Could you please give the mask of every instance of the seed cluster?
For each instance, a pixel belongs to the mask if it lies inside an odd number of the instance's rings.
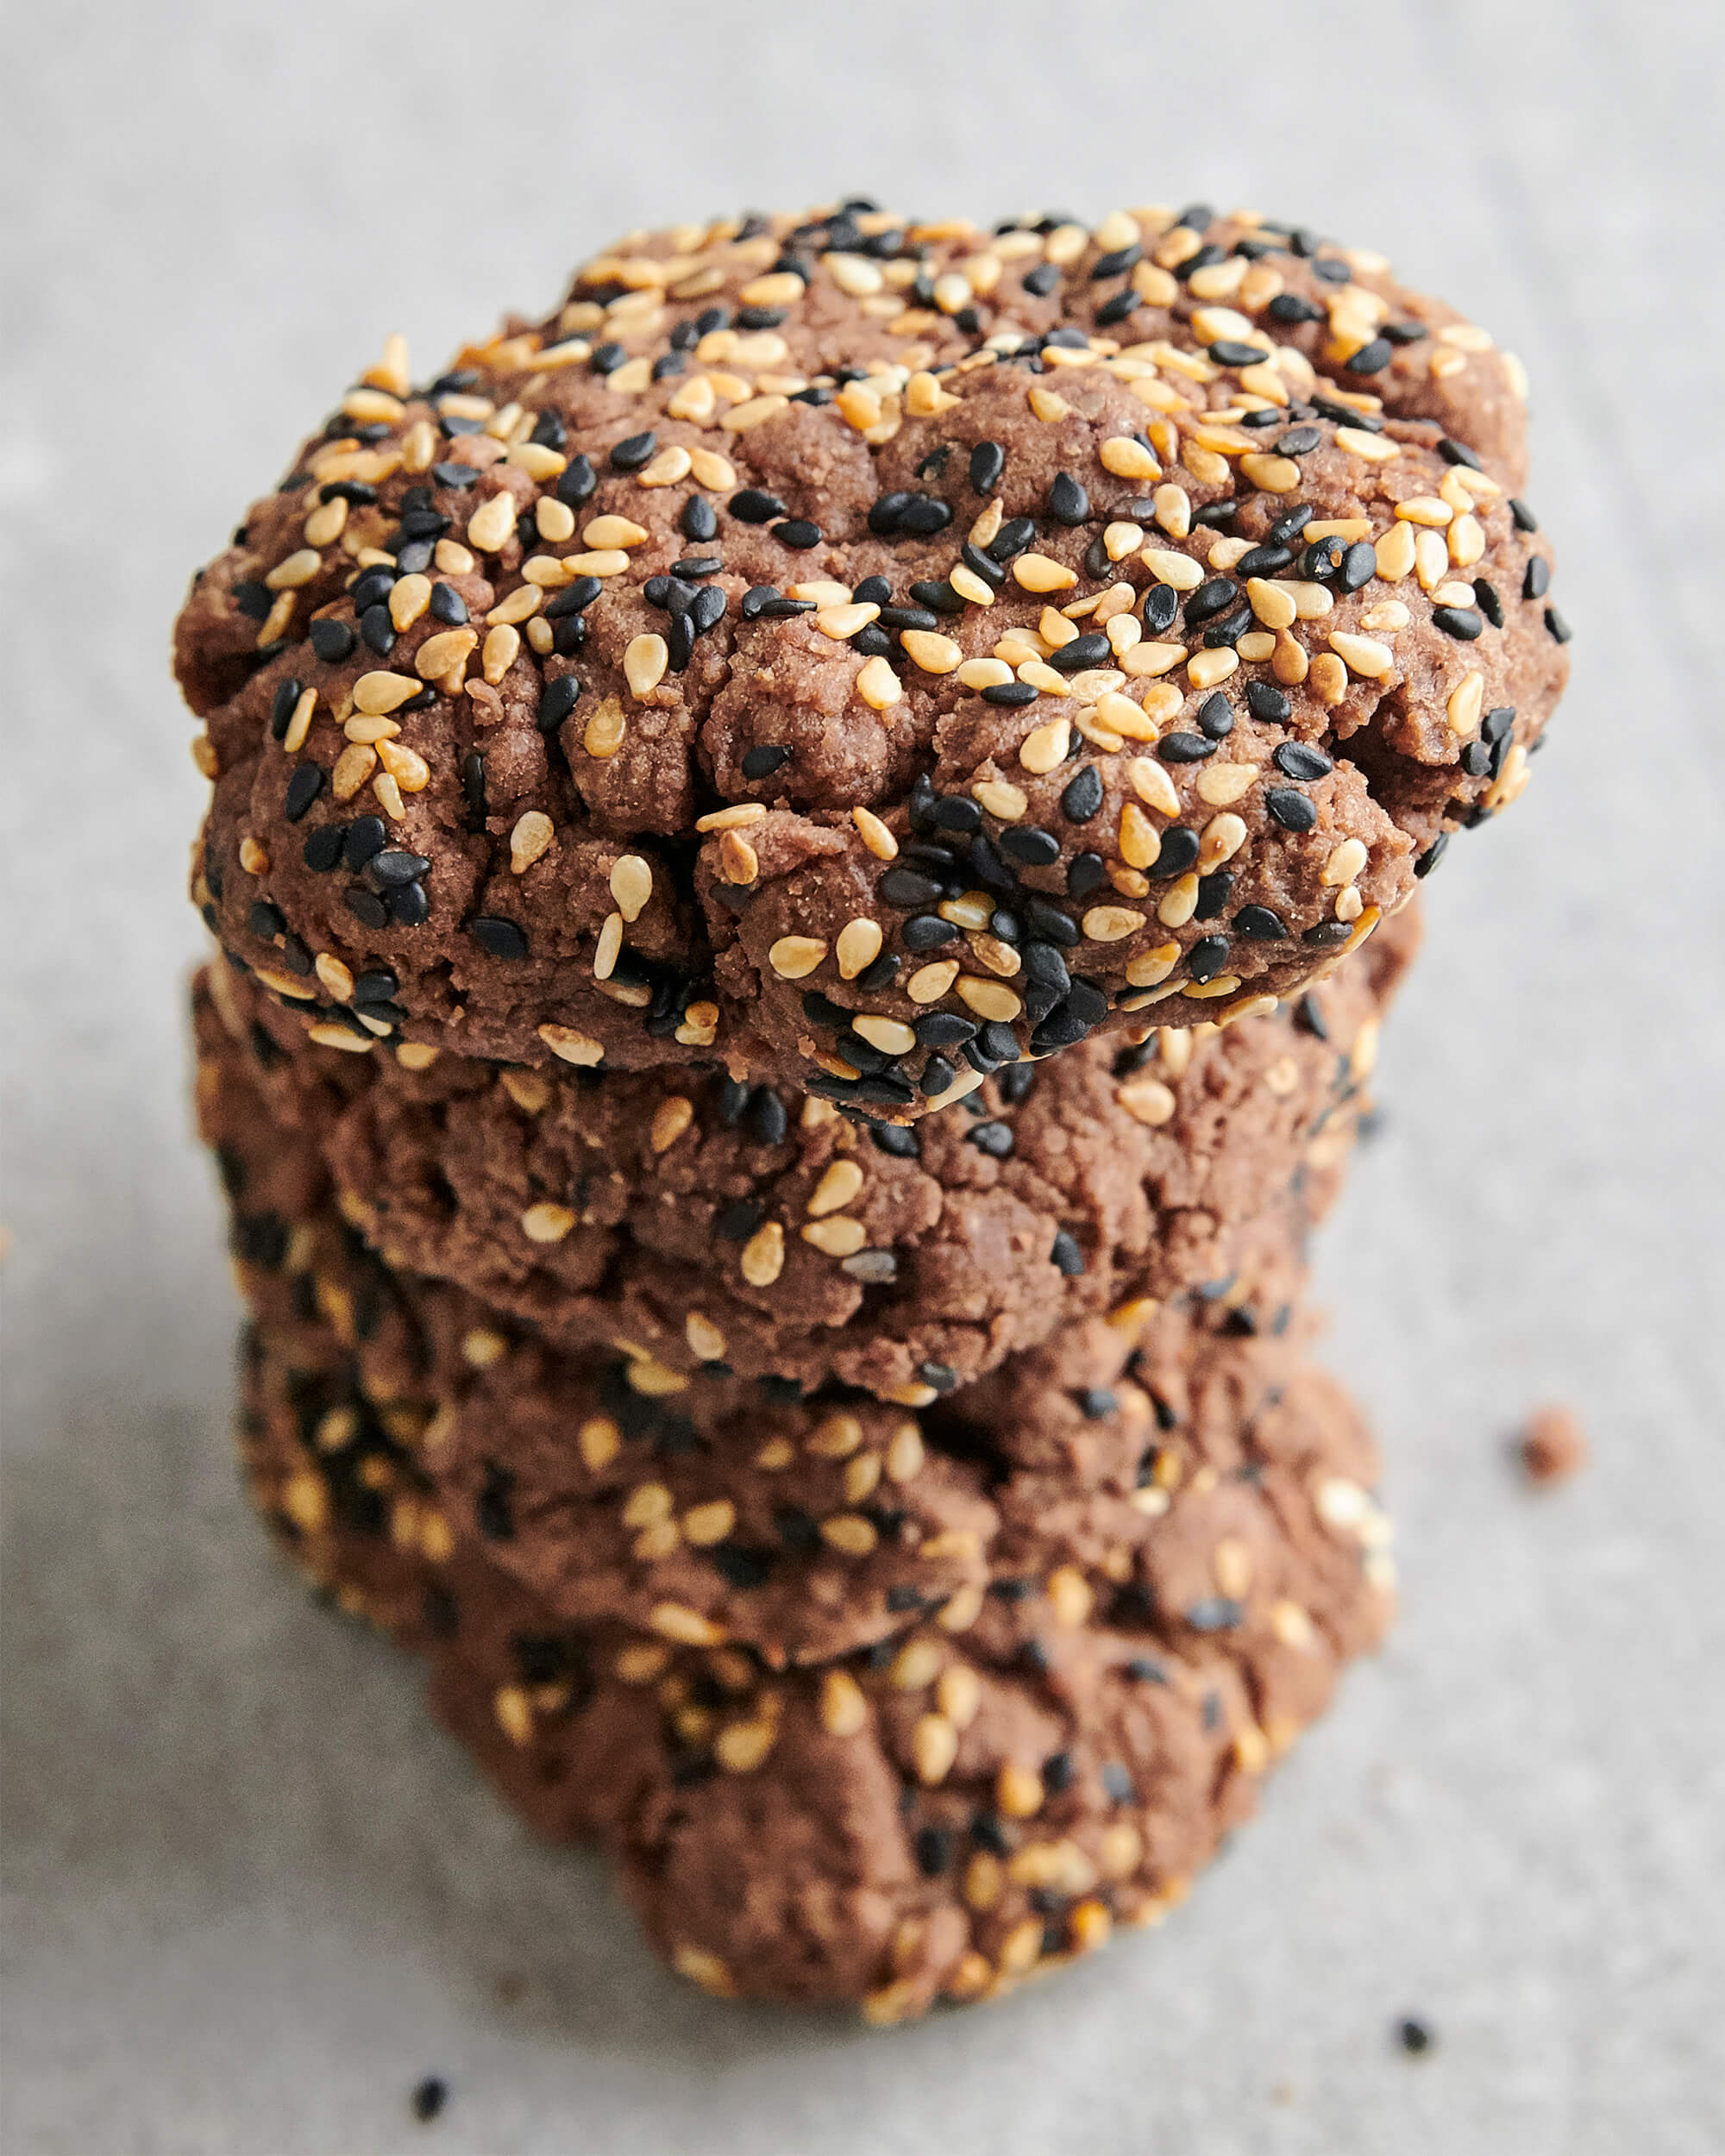
[[[1361,941],[1440,856],[1447,833],[1516,797],[1560,669],[1528,661],[1524,619],[1563,639],[1532,518],[1504,487],[1521,454],[1515,373],[1479,331],[1398,291],[1377,260],[1263,220],[1122,211],[1088,235],[1063,217],[1011,223],[985,236],[850,204],[806,220],[728,222],[637,239],[587,265],[549,323],[490,339],[420,390],[397,343],[354,390],[187,608],[180,670],[196,705],[214,710],[203,760],[245,791],[244,828],[205,847],[201,890],[234,955],[309,995],[319,958],[398,977],[393,1030],[529,1059],[642,1064],[718,1051],[880,1116],[906,1117],[1161,1000],[1172,1024],[1253,1015]],[[603,902],[598,844],[639,864],[635,912]],[[1419,776],[1417,815],[1377,767],[1388,753]],[[1491,455],[1443,429],[1467,414]],[[361,1037],[345,1005],[319,1020]]]

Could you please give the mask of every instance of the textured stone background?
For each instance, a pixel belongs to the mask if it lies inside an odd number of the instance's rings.
[[[1665,1],[1179,11],[1132,5],[597,9],[58,3],[16,13],[8,32],[0,527],[10,624],[3,702],[8,1185],[7,1830],[10,1979],[3,2139],[11,2156],[330,2156],[391,2151],[1138,2156],[1602,2156],[1722,2146],[1722,1369],[1721,549],[1718,14]],[[224,1448],[231,1309],[210,1176],[189,1142],[180,983],[198,948],[181,873],[200,798],[164,656],[185,576],[392,328],[428,363],[511,301],[547,299],[571,260],[635,223],[852,190],[970,215],[1203,197],[1300,218],[1375,246],[1526,358],[1538,402],[1534,501],[1556,536],[1577,667],[1570,705],[1516,813],[1455,849],[1435,885],[1433,945],[1385,1046],[1386,1127],[1326,1246],[1337,1357],[1380,1418],[1403,1536],[1406,1622],[1271,1789],[1265,1814],[1173,1923],[1006,2006],[890,2035],[707,2002],[653,1967],[591,1861],[532,1846],[419,1714],[411,1670],[308,1606],[242,1514]],[[1599,1450],[1584,1482],[1535,1500],[1505,1470],[1504,1435],[1544,1395],[1576,1403]],[[434,2068],[455,2088],[437,2127],[409,2122],[405,2091]],[[1391,2020],[1414,2010],[1440,2033],[1424,2061],[1393,2050]]]

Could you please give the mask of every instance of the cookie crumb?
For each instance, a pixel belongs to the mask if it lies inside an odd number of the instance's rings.
[[[447,2083],[438,2076],[428,2076],[418,2084],[411,2093],[411,2104],[414,2117],[422,2123],[428,2123],[435,2120],[443,2109],[448,2099],[448,2090]]]
[[[1424,2056],[1436,2047],[1436,2035],[1429,2024],[1414,2017],[1403,2017],[1396,2026],[1396,2038],[1402,2050],[1410,2056]]]
[[[1587,1465],[1590,1456],[1588,1442],[1577,1417],[1568,1407],[1549,1404],[1534,1411],[1527,1420],[1518,1442],[1518,1455],[1526,1481],[1536,1487],[1547,1487],[1569,1479]]]

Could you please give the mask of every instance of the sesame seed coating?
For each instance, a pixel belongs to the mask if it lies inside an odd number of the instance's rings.
[[[915,875],[962,962],[933,1007],[974,1016],[981,981],[1003,1060],[1051,1054],[1156,1004],[1164,1027],[1211,1023],[1296,989],[1396,910],[1447,831],[1486,819],[1518,794],[1567,663],[1545,542],[1509,499],[1525,469],[1519,372],[1473,324],[1396,285],[1379,260],[1255,219],[1213,220],[1201,235],[1172,210],[980,231],[841,209],[637,235],[584,266],[556,314],[471,346],[423,386],[397,360],[354,388],[189,597],[176,657],[216,788],[195,885],[225,945],[254,968],[281,971],[295,943],[359,971],[392,970],[406,1039],[513,1062],[630,1069],[723,1057],[731,1071],[909,1121],[979,1074],[988,1050],[855,1053],[854,1014],[916,1031],[910,930],[888,879]],[[1079,946],[1102,1006],[1026,993],[1009,968],[1038,914]],[[1189,907],[1158,848],[1224,807],[1244,826],[1220,885]],[[1302,831],[1265,805],[1271,757],[1291,746],[1328,758]],[[375,818],[421,870],[395,884],[345,859],[348,833]],[[854,921],[879,929],[878,977],[844,975],[837,938]],[[619,923],[612,872],[639,862],[649,896]],[[1031,864],[1006,843],[1021,823],[1049,834],[1053,857]],[[1324,872],[1346,840],[1366,856],[1346,885]],[[771,955],[793,937],[823,954],[787,974]],[[1482,757],[1472,711],[1513,714]],[[807,1017],[810,987],[844,1015],[831,1026]],[[1220,697],[1232,724],[1213,735],[1198,717]],[[1226,971],[1191,955],[1230,936]]]

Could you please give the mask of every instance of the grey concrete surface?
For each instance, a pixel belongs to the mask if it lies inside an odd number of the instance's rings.
[[[391,2152],[1086,2156],[1712,2156],[1725,2142],[1722,1319],[1721,609],[1719,14],[1663,0],[1207,10],[1101,6],[659,8],[59,3],[12,13],[6,33],[0,505],[9,636],[3,689],[6,1455],[4,2146],[11,2156],[378,2156]],[[180,990],[198,941],[179,883],[200,798],[164,655],[182,585],[310,418],[396,327],[429,361],[511,301],[548,298],[574,258],[637,222],[855,189],[968,213],[1205,195],[1344,231],[1466,306],[1529,365],[1539,425],[1533,498],[1557,539],[1577,667],[1569,707],[1515,814],[1457,848],[1433,886],[1431,950],[1385,1044],[1386,1125],[1325,1245],[1336,1358],[1380,1419],[1402,1536],[1407,1615],[1396,1639],[1274,1784],[1264,1814],[1171,1924],[1002,2007],[888,2034],[706,2002],[652,1966],[593,1863],[531,1846],[419,1713],[411,1670],[304,1603],[245,1518],[223,1449],[232,1309],[210,1177],[190,1144]],[[1534,1500],[1505,1469],[1503,1438],[1538,1398],[1573,1401],[1598,1448],[1584,1480]],[[435,2127],[409,2121],[406,2091],[432,2070],[453,2089]],[[1404,2010],[1430,2018],[1440,2044],[1416,2063],[1389,2040]]]

